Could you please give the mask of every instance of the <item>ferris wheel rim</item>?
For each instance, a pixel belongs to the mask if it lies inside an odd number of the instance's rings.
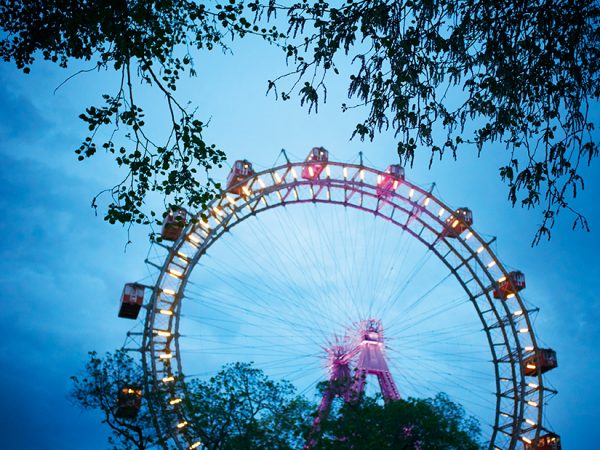
[[[342,168],[344,171],[354,170],[354,177],[363,178],[357,183],[356,179],[348,180],[344,172],[344,180],[327,178],[327,181],[321,180],[304,180],[294,175],[289,183],[277,183],[277,174],[285,170],[287,175],[296,168],[301,169],[312,164],[305,162],[288,163],[256,173],[241,181],[238,186],[253,184],[259,180],[270,175],[275,184],[252,192],[252,194],[259,193],[253,198],[258,206],[262,199],[266,203],[265,196],[288,188],[288,196],[292,189],[302,186],[333,186],[335,181],[341,185],[336,188],[349,187],[362,195],[372,195],[375,187],[364,182],[365,172],[378,176],[384,175],[384,172],[361,165],[335,162],[329,161],[326,166]],[[179,238],[173,245],[162,268],[155,287],[147,314],[143,349],[144,370],[154,389],[161,385],[158,381],[157,359],[152,344],[154,338],[154,324],[157,311],[156,305],[159,294],[165,290],[161,287],[161,282],[168,273],[169,264],[182,246],[197,227],[198,223],[213,215],[218,217],[218,208],[222,206],[225,200],[232,202],[226,190],[208,205],[206,209],[195,215],[198,222],[189,224]],[[259,209],[255,206],[251,213],[230,222],[231,218],[226,223],[219,234],[213,234],[209,244],[196,254],[189,264],[189,270],[185,271],[180,291],[184,292],[189,275],[207,249],[228,229],[242,222],[247,218],[282,205],[309,203],[307,202],[338,204],[352,207],[385,219],[379,211],[372,211],[347,202],[336,202],[329,199],[313,199],[295,200],[287,200],[272,204]],[[500,403],[502,394],[499,381],[499,363],[486,319],[481,313],[464,281],[447,261],[447,255],[443,255],[435,249],[436,241],[433,245],[429,244],[429,250],[433,250],[438,259],[448,267],[469,296],[484,327],[491,353],[494,357],[493,362],[496,381],[497,400],[493,436],[490,443],[492,449],[496,434],[499,430],[499,414],[507,412],[500,411]],[[514,424],[513,430],[519,429],[523,420],[525,398],[517,399],[524,390],[524,375],[521,363],[524,357],[524,352],[520,342],[519,335],[512,320],[508,320],[508,324],[517,348],[517,359],[510,362],[515,388],[514,411],[512,416]],[[463,259],[464,266],[470,268],[471,261],[476,262],[492,285],[495,280],[488,269],[479,256],[484,251],[491,255],[495,265],[504,275],[509,274],[502,264],[492,251],[489,246],[472,227],[468,227],[469,234],[479,242],[484,250],[475,252],[469,247],[461,237],[454,240],[469,249],[474,253],[468,261]],[[178,330],[180,317],[179,313],[184,295],[180,294],[173,313],[175,324],[173,336],[178,373],[182,373],[181,354],[179,350]],[[431,200],[449,213],[455,211],[432,194],[424,189],[403,179],[402,184],[407,185],[429,203]],[[527,331],[534,349],[538,348],[528,312],[519,294],[514,295],[527,326]],[[538,382],[537,423],[541,424],[543,405],[544,388],[542,376],[538,373]],[[437,217],[425,205],[414,220],[424,227],[430,226],[419,216],[423,213],[439,225],[444,226],[441,216]],[[473,279],[476,279],[482,289],[482,293],[494,310],[497,309],[490,295],[489,286],[482,284],[472,269]],[[502,306],[506,317],[494,312],[499,324],[508,317],[513,317],[505,301],[498,302]],[[428,246],[427,242],[417,236],[405,225],[391,221],[394,225],[399,226],[424,245]],[[403,201],[414,208],[417,203],[401,196],[394,191],[390,196],[397,200]],[[178,441],[185,425],[169,436],[182,448]],[[520,434],[513,431],[511,441],[510,448],[514,447]],[[510,345],[508,336],[504,333],[504,339],[508,349],[513,349]],[[540,427],[535,428],[534,442],[539,437]],[[383,198],[382,202],[392,204],[388,198]],[[365,187],[371,188],[370,192],[364,191]],[[450,243],[446,242],[449,248],[454,249]],[[505,333],[504,323],[500,328]],[[193,441],[186,437],[187,444]],[[399,205],[393,204],[394,210]],[[448,237],[442,240],[449,241]],[[408,213],[408,208],[403,210]]]

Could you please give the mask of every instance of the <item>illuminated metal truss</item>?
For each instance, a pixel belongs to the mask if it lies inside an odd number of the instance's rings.
[[[545,400],[556,392],[545,386],[542,374],[526,378],[523,369],[523,362],[537,351],[538,346],[530,318],[531,309],[527,308],[518,291],[504,298],[495,298],[493,292],[500,280],[505,280],[509,272],[494,254],[490,246],[494,239],[486,240],[468,225],[457,220],[457,210],[450,208],[429,191],[404,180],[391,184],[392,188],[382,192],[382,182],[390,174],[362,165],[328,161],[315,177],[303,178],[312,164],[308,162],[291,162],[251,175],[237,184],[233,190],[226,191],[188,223],[179,238],[168,249],[167,257],[162,265],[147,308],[141,349],[148,390],[159,393],[152,398],[166,398],[166,402],[150,404],[165,449],[171,444],[180,449],[201,448],[202,444],[189,430],[184,403],[177,401],[186,395],[183,379],[183,363],[178,343],[181,304],[185,299],[186,286],[191,272],[206,252],[223,234],[248,218],[276,207],[308,203],[338,205],[359,210],[399,227],[432,252],[451,273],[468,296],[479,319],[489,346],[495,377],[495,416],[489,449],[514,449],[525,444],[534,446],[540,436]],[[391,399],[399,395],[392,378],[386,379],[386,371],[382,369],[375,373],[380,379],[385,396]],[[336,377],[347,376],[340,364]],[[465,226],[454,228],[460,222]]]

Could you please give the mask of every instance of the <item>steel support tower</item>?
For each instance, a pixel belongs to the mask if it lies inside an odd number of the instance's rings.
[[[303,449],[311,449],[317,442],[322,421],[327,418],[333,402],[336,397],[340,397],[346,402],[360,401],[365,389],[367,375],[373,375],[377,377],[382,395],[386,402],[400,399],[400,394],[387,364],[384,352],[384,338],[383,327],[380,320],[370,319],[359,322],[358,333],[354,336],[350,336],[352,344],[344,344],[336,343],[328,348],[330,378],[324,390],[317,414],[313,422],[312,430]],[[355,365],[353,377],[351,365],[355,360]]]

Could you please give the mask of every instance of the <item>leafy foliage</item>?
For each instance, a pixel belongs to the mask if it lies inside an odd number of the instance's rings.
[[[283,381],[278,382],[270,379],[260,370],[249,364],[236,363],[225,366],[221,371],[208,381],[194,380],[185,387],[188,393],[184,400],[190,426],[195,436],[201,436],[206,450],[288,450],[303,448],[303,435],[311,421],[312,405],[297,395],[291,384]],[[146,450],[159,447],[159,441],[148,404],[148,393],[144,391],[144,399],[137,417],[133,419],[123,419],[116,416],[118,391],[125,386],[143,386],[143,375],[141,369],[126,352],[119,350],[101,357],[91,351],[83,375],[71,377],[73,382],[71,398],[75,404],[86,410],[96,410],[103,414],[103,422],[109,426],[112,432],[109,442],[111,450]]]
[[[90,70],[113,70],[120,74],[120,80],[113,93],[103,95],[102,105],[89,106],[79,117],[88,125],[89,133],[76,152],[80,161],[94,156],[100,149],[112,156],[118,166],[126,169],[126,176],[121,182],[107,191],[112,198],[104,218],[111,223],[150,223],[157,213],[145,209],[144,202],[150,192],[161,193],[167,206],[185,205],[193,209],[205,206],[221,186],[210,178],[210,170],[225,160],[225,152],[203,140],[204,122],[198,118],[196,109],[178,101],[175,95],[178,82],[184,74],[195,75],[192,51],[220,49],[228,50],[225,40],[228,36],[258,35],[268,41],[279,39],[277,30],[253,26],[243,13],[246,5],[235,0],[207,5],[192,1],[161,0],[157,1],[100,0],[91,2],[64,0],[7,0],[0,3],[0,20],[4,33],[0,41],[0,56],[6,61],[12,61],[27,74],[36,57],[54,62],[65,68],[74,60],[94,62]],[[170,121],[170,132],[165,136],[153,136],[146,122],[145,111],[136,98],[141,84],[152,87],[162,94]],[[258,14],[257,5],[248,5],[249,13]],[[100,133],[106,126],[108,133]]]
[[[203,446],[208,450],[290,450],[303,448],[310,430],[316,406],[297,395],[294,388],[289,382],[272,380],[262,371],[251,364],[238,362],[226,365],[210,380],[193,380],[185,386],[186,394],[183,403],[191,432],[202,439]],[[354,449],[368,449],[478,450],[479,424],[472,418],[466,417],[463,408],[452,402],[442,393],[432,399],[407,399],[381,405],[376,398],[369,397],[343,404],[331,411],[329,417],[321,423],[322,436],[316,443],[315,450]],[[116,416],[118,391],[125,386],[143,386],[143,376],[140,368],[126,351],[119,350],[100,357],[94,352],[90,352],[83,376],[72,376],[73,386],[70,396],[75,404],[86,410],[95,410],[102,413],[104,422],[113,430],[109,442],[112,450],[145,450],[158,447],[159,441],[148,406],[148,393],[145,393],[137,418],[125,419]]]
[[[595,120],[589,113],[600,97],[598,70],[600,62],[600,6],[596,0],[465,0],[406,1],[384,0],[345,0],[331,5],[324,0],[303,0],[289,6],[276,4],[274,0],[212,2],[127,0],[72,1],[68,0],[4,0],[0,5],[0,20],[4,33],[0,40],[0,56],[28,72],[37,56],[65,67],[73,60],[93,61],[92,70],[115,70],[121,77],[113,93],[105,94],[101,105],[91,106],[80,116],[91,132],[76,152],[81,160],[94,156],[99,149],[112,155],[117,165],[126,169],[126,178],[107,192],[113,197],[104,218],[112,223],[149,223],[157,213],[146,211],[144,201],[151,191],[164,195],[165,206],[184,205],[192,209],[203,208],[221,187],[210,178],[210,170],[224,161],[224,152],[201,137],[206,123],[198,118],[196,109],[177,100],[174,93],[183,74],[195,75],[193,54],[203,50],[228,49],[228,38],[256,35],[283,48],[294,69],[268,83],[269,88],[286,101],[296,91],[310,112],[327,99],[326,76],[350,61],[355,67],[349,79],[348,95],[352,103],[342,105],[344,110],[359,107],[367,110],[366,118],[355,126],[354,137],[371,140],[380,131],[391,128],[398,138],[398,154],[408,163],[413,163],[417,149],[429,152],[430,162],[449,154],[456,158],[467,144],[473,144],[480,154],[485,148],[504,149],[506,158],[499,175],[508,185],[508,200],[527,208],[543,207],[543,216],[535,241],[549,234],[559,212],[565,209],[574,215],[574,226],[588,227],[585,217],[571,206],[571,200],[585,187],[581,169],[599,155]],[[140,82],[161,92],[171,124],[168,136],[150,136],[143,107],[136,100]],[[288,26],[287,36],[279,32],[273,23]],[[292,84],[280,86],[289,77]]]
[[[318,442],[314,450],[337,450],[350,449],[373,450],[387,449],[402,450],[477,450],[481,448],[477,440],[480,432],[478,423],[472,418],[465,417],[463,408],[450,401],[446,395],[440,394],[432,399],[414,399],[400,400],[380,405],[376,398],[366,397],[360,402],[345,403],[338,413],[322,424],[323,436]]]
[[[235,363],[226,366],[216,375],[208,381],[192,381],[189,386],[190,395],[186,399],[187,410],[193,412],[190,423],[195,435],[200,436],[208,450],[248,450],[252,449],[271,450],[301,449],[304,442],[303,433],[311,421],[312,406],[301,397],[296,396],[293,386],[288,382],[277,382],[270,379],[260,370],[249,364]]]
[[[125,351],[116,351],[112,353],[107,353],[103,358],[98,356],[96,352],[90,352],[84,375],[71,377],[73,384],[71,392],[71,400],[84,410],[95,410],[101,412],[103,416],[102,422],[108,425],[112,432],[109,441],[111,450],[144,450],[152,448],[158,443],[157,438],[150,414],[144,400],[139,413],[135,419],[126,419],[118,417],[116,413],[118,404],[118,393],[125,386],[141,386],[143,381],[141,369]]]
[[[311,2],[304,0],[287,9],[291,33],[299,38],[300,44],[288,46],[288,57],[295,60],[296,70],[283,77],[296,77],[291,89],[282,94],[286,100],[296,88],[302,102],[313,108],[326,95],[325,76],[330,71],[338,73],[337,62],[341,56],[357,65],[350,78],[348,97],[357,101],[343,108],[368,107],[368,116],[353,130],[356,137],[372,139],[380,130],[392,128],[398,137],[398,153],[405,162],[412,163],[418,148],[430,149],[430,163],[448,153],[455,158],[464,144],[473,143],[480,154],[484,146],[507,149],[506,164],[500,168],[500,175],[508,184],[510,202],[530,208],[543,204],[543,220],[535,239],[550,234],[556,215],[565,208],[575,214],[574,226],[588,227],[585,217],[570,207],[569,202],[584,186],[580,167],[598,156],[598,136],[594,132],[597,118],[590,116],[590,106],[600,98],[599,66],[600,62],[600,5],[596,0],[468,1],[444,0],[431,1],[347,0],[335,8],[323,0]],[[270,83],[273,89],[281,78]]]

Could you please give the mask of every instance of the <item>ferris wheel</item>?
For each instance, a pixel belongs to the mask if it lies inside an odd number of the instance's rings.
[[[544,382],[544,373],[558,366],[554,350],[540,347],[531,324],[538,310],[521,297],[526,282],[522,272],[506,268],[491,250],[496,238],[486,238],[473,230],[473,212],[466,207],[451,209],[432,192],[407,181],[401,165],[390,165],[384,172],[358,163],[332,162],[326,149],[317,147],[301,162],[287,161],[273,168],[256,172],[248,160],[235,161],[222,194],[204,210],[192,215],[182,209],[167,214],[161,240],[146,262],[158,269],[154,285],[125,284],[119,317],[136,318],[143,305],[146,313],[141,334],[142,360],[149,391],[162,400],[151,402],[155,425],[165,444],[181,449],[203,448],[185,408],[185,380],[212,376],[227,362],[250,361],[270,375],[291,381],[305,395],[314,395],[317,382],[349,378],[347,390],[324,390],[312,432],[316,432],[334,397],[347,398],[350,392],[380,391],[387,402],[402,397],[429,397],[443,391],[480,421],[488,449],[560,450],[560,437],[545,427],[544,405],[556,392]]]

